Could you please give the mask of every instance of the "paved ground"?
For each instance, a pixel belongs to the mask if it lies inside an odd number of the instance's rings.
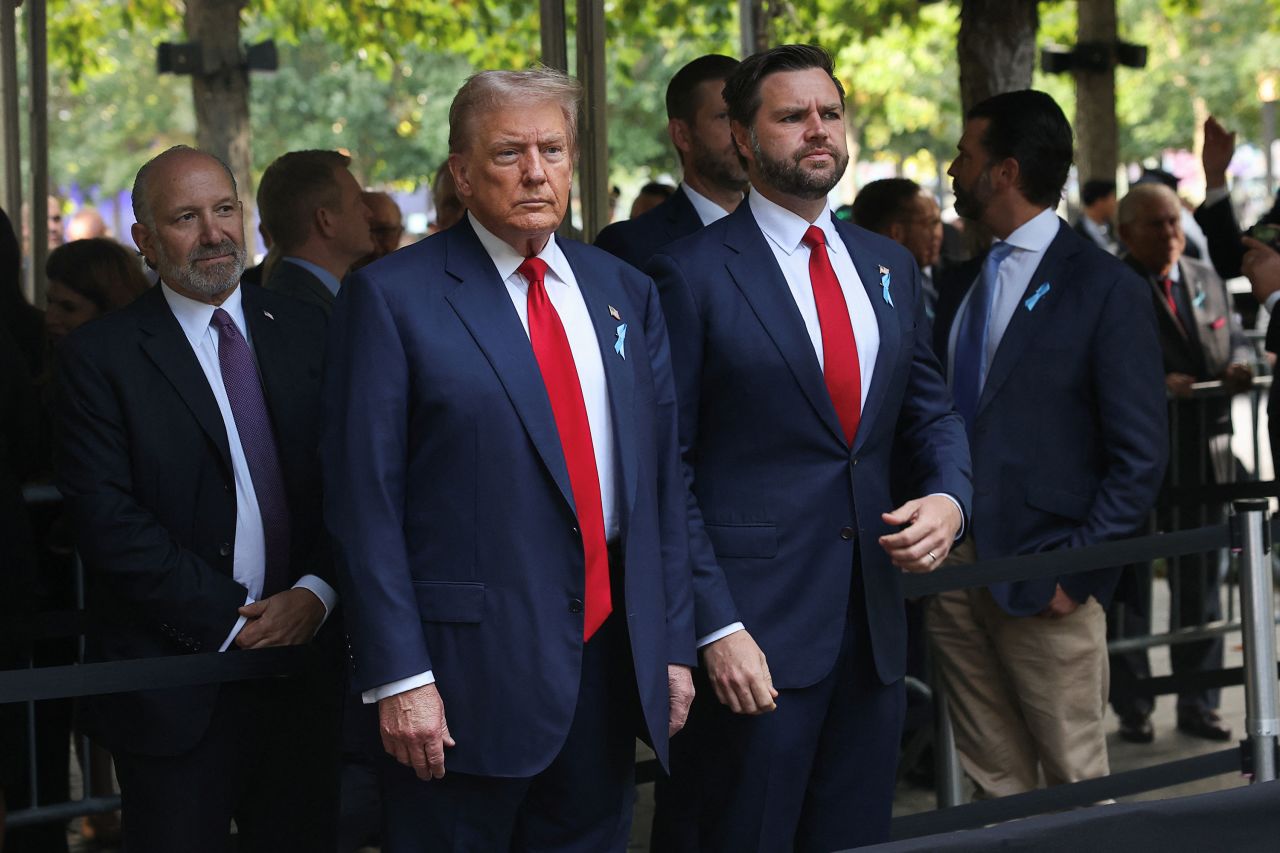
[[[1192,738],[1175,731],[1174,696],[1159,697],[1153,717],[1156,734],[1155,742],[1148,745],[1137,745],[1124,742],[1113,733],[1118,725],[1114,717],[1109,718],[1110,735],[1108,742],[1113,772],[1143,767],[1222,749],[1225,745]],[[1237,774],[1231,774],[1136,796],[1132,800],[1160,799],[1228,788],[1246,784],[1246,780]],[[638,791],[630,851],[648,850],[649,829],[653,810],[652,785],[643,785]],[[904,783],[897,788],[894,815],[905,815],[933,809],[935,805],[934,792]],[[1244,703],[1242,686],[1223,690],[1221,714],[1237,738],[1242,737],[1244,729]],[[1167,626],[1167,587],[1158,580],[1155,590],[1156,632],[1163,632]],[[1226,667],[1238,666],[1241,662],[1239,633],[1226,636]],[[1169,674],[1168,648],[1155,648],[1151,653],[1153,675]],[[76,831],[79,822],[73,822],[69,836],[73,853],[111,848],[95,848],[84,844]],[[642,747],[637,754],[647,758],[652,754]]]

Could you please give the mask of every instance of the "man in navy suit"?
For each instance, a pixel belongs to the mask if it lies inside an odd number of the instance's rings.
[[[345,574],[355,684],[379,715],[386,850],[480,849],[623,850],[627,844],[634,787],[634,737],[641,732],[665,763],[669,736],[682,727],[692,695],[690,667],[695,661],[687,538],[687,492],[679,468],[675,391],[660,301],[651,279],[600,250],[554,236],[568,208],[581,88],[559,71],[477,73],[459,90],[450,109],[450,170],[468,213],[456,226],[359,270],[337,299],[329,354],[323,463],[329,489],[327,507]]]
[[[973,460],[975,495],[970,535],[952,558],[957,563],[1089,545],[1131,535],[1145,523],[1161,484],[1167,452],[1164,380],[1150,288],[1129,269],[1054,215],[1072,159],[1072,130],[1057,104],[1046,94],[1028,90],[998,95],[971,108],[951,168],[959,214],[990,229],[997,239],[989,253],[966,266],[941,290],[935,334],[937,352],[944,357],[958,411],[965,417]],[[1103,717],[1108,688],[1104,609],[1120,573],[1116,568],[944,593],[929,602],[927,622],[945,681],[963,767],[987,797],[1034,789],[1040,771],[1051,785],[1108,773]]]
[[[601,231],[594,244],[640,268],[661,248],[729,214],[739,205],[747,184],[746,175],[732,146],[727,111],[722,93],[725,80],[738,65],[738,61],[726,56],[713,54],[697,58],[680,69],[670,81],[666,95],[669,134],[679,155],[684,179],[669,199],[636,218],[612,224]]]
[[[966,440],[927,340],[919,269],[905,248],[886,238],[835,220],[826,197],[847,166],[843,96],[828,55],[817,46],[787,45],[745,59],[724,87],[734,138],[753,189],[733,214],[658,253],[648,265],[659,286],[670,331],[680,405],[682,458],[697,504],[690,518],[697,633],[706,680],[693,715],[697,726],[675,743],[693,749],[688,763],[673,773],[695,773],[702,798],[669,815],[672,850],[830,850],[887,840],[902,713],[906,634],[900,572],[930,570],[944,559],[961,528],[971,494]],[[900,443],[906,474],[901,485],[889,481],[895,443]],[[890,491],[897,484],[923,497],[895,506]]]
[[[290,151],[270,163],[263,175],[257,195],[263,225],[273,239],[273,259],[265,265],[271,269],[264,287],[315,305],[328,315],[347,271],[374,248],[370,222],[372,214],[359,183],[349,169],[350,157],[337,151],[321,150]]]

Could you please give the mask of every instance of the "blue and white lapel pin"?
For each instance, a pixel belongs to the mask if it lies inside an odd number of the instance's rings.
[[[626,358],[625,349],[625,340],[627,329],[627,323],[620,323],[616,330],[617,339],[614,348],[617,353],[624,359]],[[610,315],[615,321],[620,321],[621,317],[620,312],[613,306],[609,304],[608,308]]]
[[[1050,282],[1045,282],[1040,285],[1031,296],[1028,297],[1024,302],[1025,307],[1029,312],[1033,310],[1038,302],[1050,291],[1051,287]]]
[[[882,288],[882,295],[885,302],[892,308],[894,304],[890,293],[891,279],[890,270],[881,264],[878,268],[880,275],[880,284]]]

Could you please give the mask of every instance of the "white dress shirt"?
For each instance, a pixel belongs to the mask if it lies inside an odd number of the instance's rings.
[[[600,487],[606,540],[614,541],[618,537],[617,497],[616,493],[614,437],[603,358],[595,328],[573,271],[552,235],[538,257],[549,266],[543,281],[549,299],[558,314],[567,336],[581,387],[590,430]],[[526,258],[507,243],[487,230],[468,211],[467,218],[505,285],[524,330],[528,335],[528,282],[516,271]],[[423,673],[364,691],[361,700],[366,704],[434,682],[433,671]]]
[[[1059,220],[1054,210],[1046,208],[1012,232],[1005,240],[1014,248],[999,267],[991,304],[979,393],[984,385],[987,372],[1006,330],[1023,298],[1032,276],[1059,230]],[[972,286],[961,303],[950,331],[948,342],[948,382],[953,385],[956,341],[974,290]]]
[[[873,308],[843,240],[838,234],[828,205],[814,224],[769,200],[757,191],[748,195],[747,202],[781,270],[808,332],[820,369],[824,364],[821,330],[809,272],[810,249],[802,240],[811,224],[822,228],[827,244],[827,253],[844,295],[857,346],[861,384],[860,409],[865,403],[879,347],[880,335]],[[741,622],[736,622],[697,639],[696,647],[700,648],[745,628]]]
[[[827,254],[843,293],[855,337],[858,354],[861,385],[860,412],[865,405],[880,345],[880,333],[872,304],[846,245],[837,230],[828,203],[814,224],[764,197],[760,192],[747,195],[751,210],[781,270],[802,317],[820,368],[824,366],[821,330],[809,272],[810,247],[802,241],[811,223],[822,229],[827,245]],[[697,647],[701,648],[746,627],[740,622],[736,622],[697,639]],[[958,501],[950,495],[941,495],[952,502],[964,517]]]
[[[704,227],[728,215],[729,211],[697,192],[686,183],[682,183],[681,187],[689,200]]]
[[[219,359],[219,334],[211,322],[217,306],[228,313],[252,350],[252,342],[244,314],[241,289],[237,286],[220,306],[199,302],[182,295],[161,283],[164,297],[188,340],[216,401],[227,436],[235,482],[236,522],[233,557],[233,579],[247,589],[245,605],[258,600],[262,594],[265,571],[265,542],[263,524],[247,460],[238,433],[232,409],[224,386]],[[300,578],[293,587],[308,589],[320,599],[325,608],[325,620],[337,602],[337,594],[330,585],[317,576],[309,574]],[[218,651],[226,651],[248,619],[241,615]]]

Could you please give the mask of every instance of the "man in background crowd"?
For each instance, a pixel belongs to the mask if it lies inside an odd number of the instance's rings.
[[[726,79],[738,65],[738,60],[712,53],[693,60],[678,71],[668,85],[666,96],[669,135],[681,161],[683,180],[669,198],[645,214],[607,227],[597,236],[595,244],[639,268],[660,248],[727,215],[738,206],[747,185],[746,174],[733,149],[723,91]]]
[[[1225,283],[1208,264],[1182,255],[1186,240],[1181,225],[1181,202],[1173,191],[1158,183],[1136,184],[1119,204],[1119,233],[1125,252],[1122,257],[1147,284],[1156,316],[1167,391],[1174,399],[1169,484],[1180,488],[1235,482],[1235,459],[1230,450],[1231,396],[1192,400],[1192,384],[1220,379],[1231,394],[1251,385],[1250,348],[1235,317]],[[1197,627],[1221,618],[1221,551],[1169,559],[1168,582],[1178,593],[1171,595],[1171,625],[1180,628]],[[1126,688],[1131,681],[1151,674],[1145,649],[1113,656],[1112,704],[1120,718],[1120,736],[1132,742],[1149,743],[1155,735],[1150,720],[1153,698],[1134,695]],[[1208,689],[1178,693],[1177,728],[1184,733],[1218,742],[1231,738],[1216,712],[1220,690]],[[1219,637],[1171,645],[1170,654],[1174,675],[1223,668],[1223,637]],[[1150,633],[1150,566],[1134,569],[1133,588],[1124,590],[1124,635],[1133,636]],[[1161,528],[1192,527],[1225,521],[1225,507],[1180,501],[1175,517],[1167,507],[1161,515]]]
[[[1086,182],[1080,190],[1082,210],[1075,224],[1076,230],[1083,236],[1091,240],[1104,250],[1112,254],[1118,254],[1118,245],[1114,233],[1117,204],[1117,193],[1115,181],[1094,179]]]
[[[350,158],[340,152],[324,150],[305,150],[285,153],[266,168],[259,186],[257,200],[263,225],[272,236],[274,258],[267,268],[265,288],[314,304],[328,314],[345,276],[354,263],[375,249],[370,230],[370,210],[363,198],[360,185],[349,170]]]
[[[936,275],[943,241],[943,225],[938,204],[933,195],[908,178],[891,178],[871,182],[859,190],[852,206],[852,219],[855,224],[888,237],[906,247],[919,267],[926,300],[926,313],[932,320],[937,299]]]

